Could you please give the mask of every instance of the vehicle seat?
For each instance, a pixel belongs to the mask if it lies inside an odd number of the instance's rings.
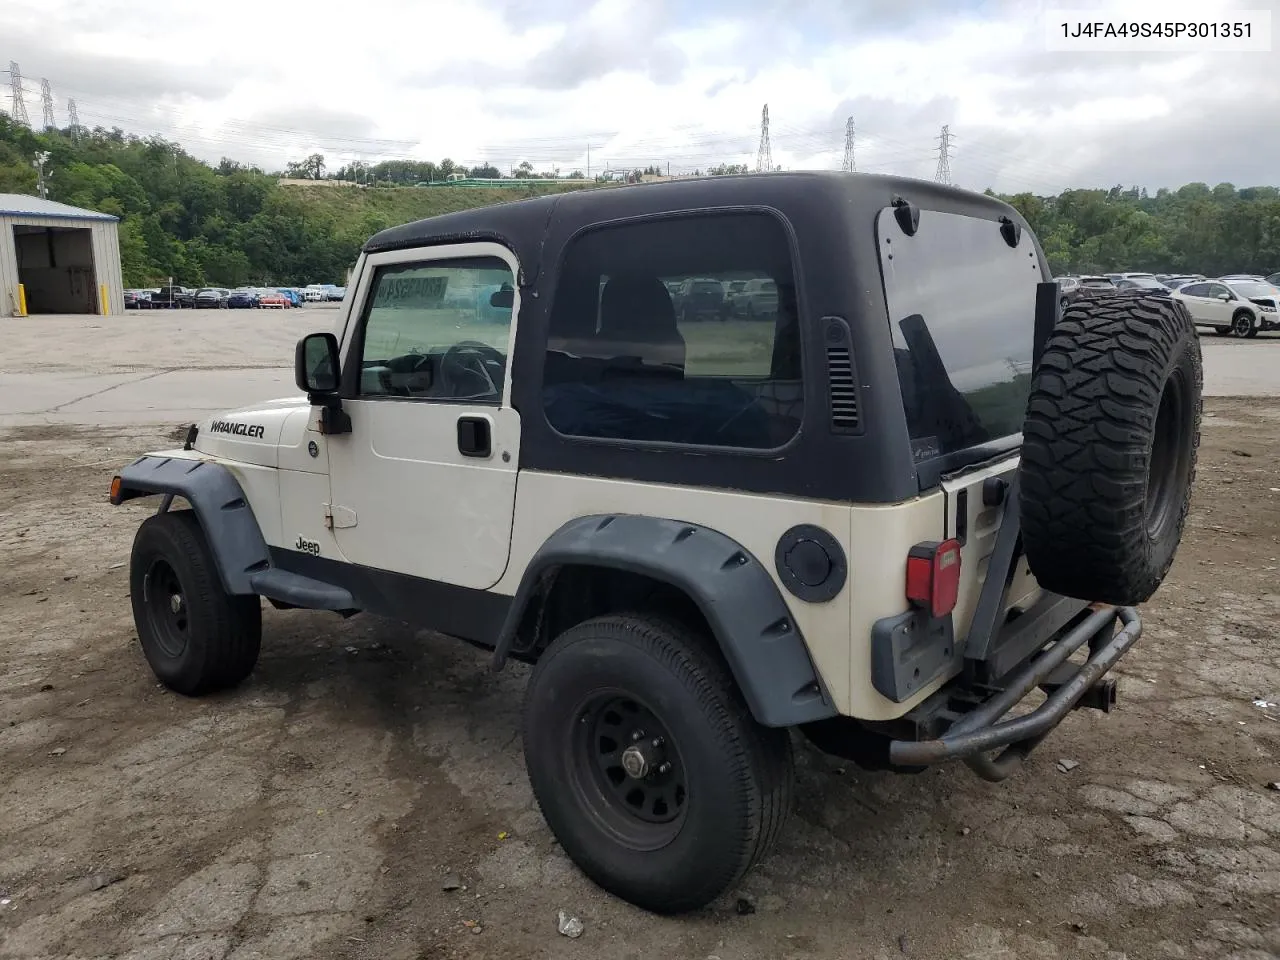
[[[610,277],[602,293],[599,330],[596,336],[603,346],[607,344],[616,358],[634,358],[646,366],[665,367],[683,376],[686,359],[686,344],[678,328],[676,315],[669,293],[663,284],[655,277]]]

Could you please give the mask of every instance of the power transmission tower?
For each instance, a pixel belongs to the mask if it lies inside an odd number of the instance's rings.
[[[853,117],[848,117],[846,124],[846,133],[843,164],[841,169],[846,172],[856,172],[855,153],[855,129]]]
[[[939,149],[938,163],[935,178],[937,182],[947,185],[951,184],[950,158],[949,153],[952,136],[949,130],[949,125],[943,125],[938,139],[940,144]]]
[[[10,114],[13,121],[29,127],[30,123],[23,95],[23,87],[21,73],[18,63],[11,61],[9,67],[11,90],[11,105]]]
[[[43,113],[43,129],[47,130],[56,129],[56,119],[54,113],[54,108],[53,97],[49,80],[46,78],[42,78],[41,83],[41,94]]]
[[[74,99],[68,99],[67,108],[71,133],[72,141],[78,141],[80,127],[76,102]]]
[[[769,115],[767,103],[763,106],[761,132],[757,157],[757,172],[769,172],[773,170],[769,126]]]

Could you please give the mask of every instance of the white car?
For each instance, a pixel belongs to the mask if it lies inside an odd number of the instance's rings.
[[[1174,291],[1171,295],[1184,303],[1197,326],[1213,328],[1218,334],[1239,337],[1255,337],[1259,331],[1280,329],[1280,289],[1261,281],[1227,279],[1229,280],[1209,280],[1185,285]]]

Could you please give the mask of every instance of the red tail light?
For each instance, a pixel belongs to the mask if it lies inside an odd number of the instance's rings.
[[[909,551],[907,562],[906,596],[911,603],[928,609],[934,617],[944,617],[953,610],[957,600],[961,565],[961,547],[957,540],[952,539],[940,543],[932,542],[918,544]]]

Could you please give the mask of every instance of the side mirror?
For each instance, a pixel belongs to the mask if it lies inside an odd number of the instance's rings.
[[[314,403],[315,395],[335,394],[339,385],[339,365],[338,344],[335,334],[326,332],[309,334],[298,341],[295,351],[295,380],[298,388],[312,397]]]
[[[1227,293],[1223,293],[1218,296],[1218,299],[1225,302],[1232,300],[1232,296]]]

